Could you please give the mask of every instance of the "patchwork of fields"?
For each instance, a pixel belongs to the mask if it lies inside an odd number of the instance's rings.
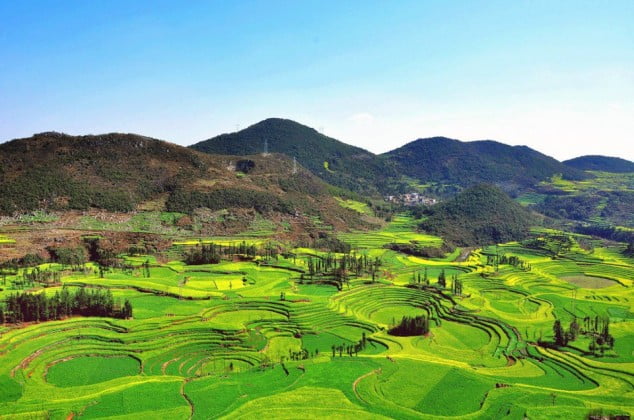
[[[352,246],[354,256],[380,261],[380,268],[372,276],[363,272],[337,284],[308,274],[314,261],[340,257],[310,248],[288,249],[272,258],[222,260],[219,264],[187,265],[181,261],[160,263],[151,256],[126,257],[128,269],[111,269],[102,274],[93,262],[76,269],[51,263],[39,268],[61,272],[61,285],[25,284],[23,271],[2,275],[0,298],[24,290],[52,295],[64,287],[108,288],[117,301],[129,299],[134,308],[133,319],[72,317],[57,321],[0,326],[0,418],[219,418],[301,418],[305,417],[410,418],[585,418],[591,413],[630,414],[634,413],[634,260],[623,256],[618,247],[605,247],[598,243],[591,252],[574,246],[559,253],[515,243],[474,250],[464,256],[459,250],[441,259],[424,259],[384,248],[390,242],[440,246],[441,238],[415,233],[411,219],[400,216],[382,231],[341,234],[339,238]],[[614,347],[591,351],[592,336],[581,334],[562,348],[554,345],[553,321],[565,325],[584,320],[608,320]],[[430,321],[429,334],[398,337],[387,332],[403,317],[424,315]],[[213,240],[192,240],[174,244],[179,250],[199,246]],[[212,242],[229,246],[245,239],[218,238]],[[267,241],[258,235],[248,242],[260,248]],[[437,284],[439,276],[447,276],[445,288]]]

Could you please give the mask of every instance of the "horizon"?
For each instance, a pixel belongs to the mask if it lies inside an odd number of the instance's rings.
[[[593,156],[597,156],[630,160],[619,156],[603,154],[601,155],[580,155],[565,159],[559,159],[525,144],[510,144],[491,139],[478,139],[468,140],[458,139],[440,135],[433,135],[428,137],[420,137],[409,141],[401,145],[387,151],[378,153],[360,146],[348,143],[340,139],[333,138],[333,139],[352,146],[360,147],[376,155],[390,152],[408,144],[421,140],[427,140],[435,138],[445,138],[465,143],[470,142],[475,142],[492,141],[512,147],[528,147],[542,154],[562,162],[580,157]],[[209,138],[187,144],[183,144],[175,142],[169,139],[148,136],[142,133],[126,132],[117,131],[98,133],[90,133],[76,134],[53,130],[49,130],[41,132],[35,133],[25,137],[12,139],[4,141],[0,141],[1,144],[14,140],[18,140],[24,138],[28,138],[49,132],[76,137],[81,136],[96,136],[112,134],[131,135],[135,135],[143,137],[147,137],[158,141],[162,141],[188,148],[200,142],[212,139],[222,135],[228,135],[236,133],[236,131],[219,133]],[[270,117],[239,129],[243,130],[270,119],[286,119],[279,117]],[[290,120],[298,124],[314,129],[319,133],[328,137],[328,135],[320,132],[316,128],[308,126],[298,121]]]
[[[634,148],[629,146],[634,128],[634,29],[634,2],[616,1],[600,5],[589,2],[445,3],[400,2],[396,5],[377,2],[329,2],[286,4],[282,2],[201,3],[181,4],[172,1],[88,3],[71,1],[61,4],[45,2],[0,4],[0,12],[10,24],[0,30],[0,143],[50,130],[76,135],[127,132],[163,139],[184,146],[247,127],[272,116],[294,120],[338,140],[380,154],[418,139],[439,136],[468,141],[489,139],[513,146],[524,145],[561,161],[584,155],[602,155],[634,160]]]

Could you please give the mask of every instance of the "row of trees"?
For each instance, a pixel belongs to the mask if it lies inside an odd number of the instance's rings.
[[[323,257],[309,257],[307,261],[308,272],[300,274],[300,284],[306,280],[313,281],[318,277],[317,281],[333,283],[341,290],[344,283],[348,283],[351,276],[360,277],[365,275],[370,276],[373,283],[377,280],[382,262],[379,257],[371,258],[366,255],[348,254],[344,254],[338,257],[330,253]]]
[[[367,340],[366,333],[363,331],[361,340],[356,343],[342,343],[341,345],[337,345],[333,344],[331,347],[333,359],[338,352],[339,357],[343,357],[344,352],[350,357],[354,356],[358,356],[358,352],[364,350],[367,344]]]
[[[503,254],[501,255],[487,255],[487,260],[486,265],[495,267],[496,271],[499,269],[499,265],[507,264],[525,271],[530,271],[532,268],[531,264],[514,255],[508,256]]]
[[[416,271],[412,273],[412,278],[410,284],[414,285],[418,285],[427,286],[431,285],[431,281],[428,275],[427,267],[426,266],[421,277],[421,271]],[[462,281],[458,279],[458,275],[454,274],[451,278],[452,284],[452,292],[456,295],[462,295]],[[436,284],[443,289],[447,288],[447,276],[445,270],[446,269],[442,269],[438,277]]]
[[[110,290],[103,290],[99,289],[88,291],[84,288],[80,288],[73,292],[65,287],[50,297],[43,293],[36,294],[25,292],[12,294],[7,297],[4,306],[0,305],[0,323],[36,322],[61,319],[73,315],[106,317],[125,318],[131,318],[133,313],[131,302],[126,299],[123,305],[114,299]]]

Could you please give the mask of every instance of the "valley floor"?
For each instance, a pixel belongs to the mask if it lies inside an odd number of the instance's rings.
[[[354,256],[381,261],[375,274],[348,275],[339,285],[327,276],[309,275],[309,265],[335,256],[310,248],[286,249],[285,256],[259,257],[253,261],[223,260],[220,264],[188,265],[176,260],[162,264],[151,256],[127,256],[126,263],[134,269],[111,269],[102,276],[92,262],[75,271],[57,264],[46,264],[39,269],[61,271],[61,285],[21,284],[22,272],[2,276],[0,298],[22,290],[52,294],[64,287],[108,288],[117,300],[129,299],[134,309],[133,319],[72,317],[56,321],[0,326],[0,418],[232,418],[521,418],[550,419],[582,419],[593,413],[613,415],[634,413],[634,259],[624,257],[617,246],[606,247],[598,243],[591,252],[575,246],[555,253],[549,246],[550,232],[534,232],[544,246],[514,243],[463,252],[459,249],[444,258],[426,259],[392,251],[382,246],[395,242],[439,245],[440,239],[415,233],[406,217],[399,217],[382,231],[341,234],[340,239],[352,245]],[[387,333],[404,316],[422,315],[430,320],[430,332],[424,335],[401,337]],[[566,329],[576,319],[582,331],[563,348],[552,345],[555,319]],[[593,323],[607,321],[615,346],[589,349],[595,339]],[[245,242],[263,245],[263,237],[225,240],[226,244]],[[445,288],[436,283],[443,274],[447,278]],[[197,246],[198,241],[173,246]]]

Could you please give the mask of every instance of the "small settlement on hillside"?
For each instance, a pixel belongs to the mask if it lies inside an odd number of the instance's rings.
[[[420,205],[433,205],[437,203],[437,199],[425,196],[417,192],[413,192],[397,195],[388,195],[384,197],[386,201],[393,203],[397,203],[402,204],[409,206]]]

